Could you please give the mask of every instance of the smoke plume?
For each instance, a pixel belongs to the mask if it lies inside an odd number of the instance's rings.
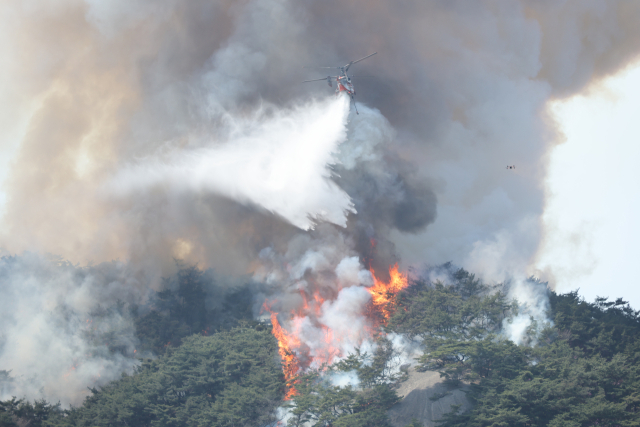
[[[0,367],[9,372],[0,384],[0,399],[4,400],[14,396],[26,396],[32,399],[46,399],[53,402],[60,401],[63,405],[78,404],[88,393],[87,387],[100,386],[120,377],[122,372],[130,373],[138,363],[134,357],[137,341],[132,321],[128,312],[116,303],[125,299],[134,304],[141,301],[147,285],[135,279],[136,275],[121,263],[106,263],[95,267],[79,268],[51,257],[46,258],[35,254],[26,254],[20,257],[7,257],[0,259],[0,319],[2,326],[0,333]]]
[[[571,95],[626,66],[638,56],[640,4],[633,2],[567,1],[463,2],[459,1],[215,0],[82,0],[26,1],[1,4],[0,129],[0,250],[6,255],[35,254],[2,267],[3,322],[0,370],[10,370],[13,381],[4,392],[76,403],[87,385],[98,384],[134,367],[130,341],[115,349],[92,341],[84,324],[101,300],[139,301],[175,268],[173,258],[231,275],[249,274],[268,285],[267,299],[276,313],[301,311],[308,297],[308,321],[295,324],[292,317],[280,317],[285,328],[302,330],[306,355],[327,357],[326,330],[334,331],[331,340],[340,355],[361,344],[373,324],[363,311],[371,300],[374,280],[390,281],[389,267],[399,262],[401,267],[452,261],[498,283],[529,276],[540,241],[540,216],[546,203],[543,188],[548,150],[562,140],[547,112],[548,100]],[[302,80],[325,77],[325,70],[302,69],[306,66],[338,66],[373,52],[379,54],[352,67],[360,115],[321,82],[301,84]],[[108,328],[124,328],[127,315],[113,312],[102,316]],[[512,297],[545,298],[514,284]],[[49,252],[71,263],[60,266],[43,258]],[[55,354],[46,363],[32,354]],[[60,375],[76,365],[67,382]]]

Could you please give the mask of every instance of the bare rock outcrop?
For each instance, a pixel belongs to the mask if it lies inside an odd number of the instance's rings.
[[[438,372],[429,371],[425,372],[418,372],[413,368],[409,368],[408,373],[409,378],[401,384],[397,391],[402,400],[387,412],[394,427],[404,427],[415,417],[427,427],[436,426],[435,420],[440,419],[446,413],[450,411],[452,405],[461,405],[460,411],[465,411],[471,409],[471,404],[463,389],[451,389],[445,385]]]

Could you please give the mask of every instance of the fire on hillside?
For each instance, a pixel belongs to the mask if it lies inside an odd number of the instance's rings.
[[[300,290],[303,303],[297,310],[291,311],[285,321],[288,327],[284,327],[278,319],[278,313],[273,311],[269,302],[264,303],[263,310],[270,313],[272,328],[272,333],[278,341],[279,351],[283,364],[283,371],[287,386],[286,401],[296,394],[295,383],[295,377],[309,367],[322,368],[333,363],[338,359],[345,356],[343,341],[352,337],[347,337],[322,322],[323,307],[326,301],[317,290],[310,295]],[[355,344],[360,345],[366,340],[370,340],[383,333],[380,327],[386,324],[395,311],[394,296],[408,285],[407,275],[399,271],[399,266],[395,264],[389,268],[389,281],[384,281],[376,277],[374,270],[370,268],[374,284],[370,288],[365,288],[371,297],[368,305],[362,313],[366,318],[364,332],[360,330]],[[322,344],[313,348],[306,344],[302,336],[308,323],[312,323],[322,334],[321,340]]]

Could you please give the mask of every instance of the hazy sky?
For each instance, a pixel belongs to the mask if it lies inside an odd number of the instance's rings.
[[[539,255],[538,266],[550,274],[550,278],[561,292],[578,289],[586,299],[592,300],[597,296],[626,298],[636,309],[640,308],[640,284],[635,269],[640,258],[640,125],[640,64],[635,64],[615,75],[590,87],[584,92],[565,100],[551,103],[550,107],[557,119],[567,141],[552,150],[546,182],[548,197],[544,213],[544,242]]]

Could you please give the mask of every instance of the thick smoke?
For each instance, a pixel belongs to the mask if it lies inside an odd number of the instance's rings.
[[[339,162],[335,169],[338,175],[337,182],[351,196],[358,214],[351,215],[347,232],[352,236],[357,250],[367,264],[385,277],[385,270],[393,263],[398,261],[395,246],[388,237],[391,230],[397,230],[406,233],[420,232],[436,219],[436,196],[427,183],[421,182],[417,176],[417,167],[398,157],[391,147],[395,146],[397,135],[380,111],[362,105],[359,115],[350,122],[349,131],[346,142],[340,146]]]
[[[383,3],[258,0],[242,2],[207,1],[115,2],[70,0],[36,5],[30,2],[4,7],[21,25],[7,25],[8,39],[20,41],[21,49],[9,49],[17,60],[4,72],[19,85],[6,93],[22,113],[13,123],[28,123],[5,181],[6,198],[2,246],[14,253],[24,249],[44,250],[80,262],[138,258],[161,269],[176,252],[208,265],[243,273],[266,240],[278,240],[262,226],[263,216],[246,210],[239,224],[228,218],[237,207],[205,197],[173,197],[159,191],[118,202],[101,198],[99,189],[113,173],[132,160],[156,155],[164,144],[198,148],[220,139],[220,123],[230,116],[245,121],[262,99],[278,107],[329,91],[322,83],[298,84],[303,78],[321,76],[321,71],[302,71],[301,65],[336,65],[377,50],[380,54],[354,67],[358,99],[380,110],[393,133],[385,141],[386,170],[363,167],[341,171],[341,185],[356,203],[358,235],[374,234],[359,220],[389,229],[393,244],[378,248],[411,263],[455,261],[488,265],[489,270],[507,262],[525,270],[537,249],[539,230],[537,220],[543,205],[544,155],[555,137],[543,113],[548,96],[564,96],[582,88],[593,78],[611,74],[636,55],[637,7],[627,2],[562,2],[516,2],[500,8],[492,3],[425,2]],[[259,237],[236,238],[243,230],[260,228]],[[503,253],[486,263],[477,262],[479,253]],[[517,173],[506,174],[504,164],[518,164]],[[506,239],[517,246],[501,252],[500,244]],[[79,230],[62,239],[59,233],[68,229]],[[354,119],[348,131],[364,127]],[[231,246],[239,256],[224,258]],[[361,253],[367,239],[358,237]],[[208,230],[194,237],[192,229]],[[185,213],[184,205],[196,206]]]
[[[243,0],[27,1],[2,4],[2,44],[0,138],[1,221],[0,248],[6,253],[53,253],[80,265],[122,259],[122,283],[128,283],[130,270],[155,278],[172,270],[174,257],[229,274],[252,274],[271,285],[270,298],[278,297],[279,310],[294,310],[302,303],[299,289],[319,288],[328,301],[319,307],[322,319],[356,323],[368,297],[362,290],[370,283],[369,265],[380,275],[396,260],[406,265],[452,261],[497,282],[528,275],[540,241],[540,215],[544,207],[543,183],[548,149],[561,140],[545,111],[549,99],[573,95],[590,83],[624,67],[638,55],[640,4],[635,2],[563,1],[472,2],[430,1]],[[335,99],[309,104],[309,100],[332,96],[325,83],[299,84],[303,79],[323,77],[324,70],[302,70],[302,66],[337,66],[375,51],[379,54],[353,67],[360,114],[346,117]],[[12,310],[17,320],[4,324],[2,334],[46,347],[53,345]],[[91,307],[98,302],[102,286],[112,290],[109,298],[134,299],[128,285],[111,288],[98,279],[84,306]],[[40,389],[63,368],[44,364],[32,388],[15,389],[29,397],[39,397]],[[56,270],[35,274],[29,289],[66,289]],[[10,358],[0,369],[11,369],[15,378],[36,367],[29,359]],[[86,386],[78,380],[57,394],[68,403]],[[60,307],[72,306],[73,319],[82,319],[85,313],[59,292]],[[290,135],[307,135],[306,124],[331,122],[300,142]],[[354,331],[342,331],[345,351],[360,339]],[[59,340],[73,340],[82,330],[69,326]],[[21,343],[5,341],[2,354],[12,355]],[[207,174],[189,174],[191,168],[218,168]],[[112,372],[131,368],[133,361],[122,361]],[[287,185],[270,185],[280,172]],[[300,177],[308,177],[315,188],[306,188]],[[306,345],[320,350],[317,337]],[[506,164],[517,164],[516,171],[505,170]],[[142,281],[142,289],[158,281]],[[286,131],[282,139],[273,126]]]
[[[107,263],[94,267],[78,268],[54,258],[30,254],[17,257],[0,258],[0,367],[8,372],[8,377],[0,380],[0,400],[8,399],[12,396],[27,396],[31,398],[42,398],[55,402],[59,400],[63,405],[79,404],[88,393],[87,387],[96,387],[118,378],[122,372],[131,372],[138,362],[134,358],[137,342],[132,319],[124,304],[118,305],[118,301],[126,300],[132,303],[140,302],[148,286],[122,263]]]

